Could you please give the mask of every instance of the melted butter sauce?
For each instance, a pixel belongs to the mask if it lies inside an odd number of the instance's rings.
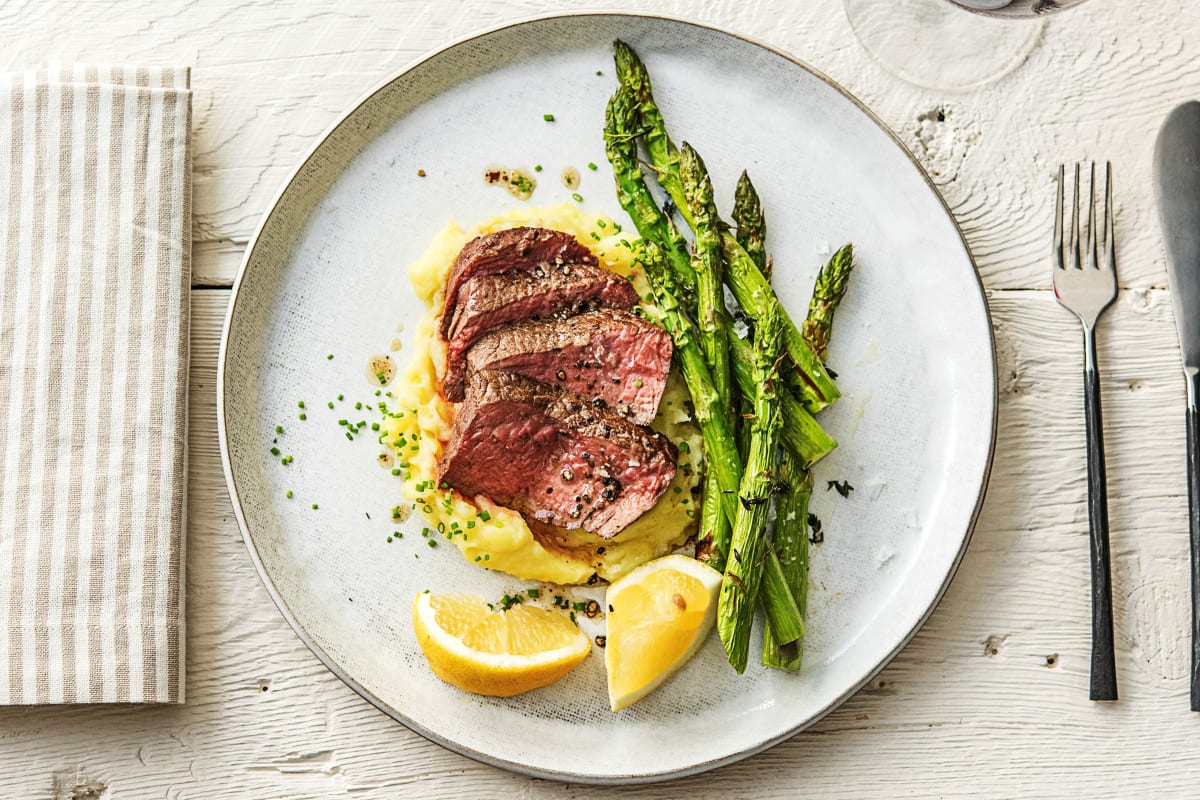
[[[483,175],[485,183],[492,185],[500,185],[507,189],[514,197],[523,201],[530,199],[537,185],[537,181],[529,171],[522,167],[515,167],[511,168],[493,165],[485,168]]]

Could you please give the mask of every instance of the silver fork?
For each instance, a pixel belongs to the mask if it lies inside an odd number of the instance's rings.
[[[1065,169],[1060,165],[1055,218],[1053,286],[1057,300],[1077,316],[1083,326],[1085,358],[1084,383],[1087,448],[1088,500],[1092,590],[1092,652],[1089,696],[1091,700],[1117,700],[1117,688],[1114,653],[1110,557],[1101,402],[1096,359],[1095,329],[1099,316],[1115,299],[1117,291],[1113,226],[1112,179],[1111,163],[1106,164],[1103,254],[1099,250],[1096,226],[1096,169],[1093,161],[1089,189],[1087,239],[1082,255],[1080,249],[1080,167],[1076,163],[1070,236],[1064,249],[1064,197]]]

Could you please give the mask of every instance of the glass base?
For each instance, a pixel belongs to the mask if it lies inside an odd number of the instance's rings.
[[[863,47],[885,70],[909,83],[934,91],[964,92],[995,82],[1021,65],[1039,42],[1044,20],[1006,20],[971,12],[947,0],[844,0],[850,24]]]

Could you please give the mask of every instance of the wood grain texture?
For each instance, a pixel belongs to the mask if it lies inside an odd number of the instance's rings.
[[[217,344],[230,284],[258,218],[285,177],[326,127],[363,92],[428,48],[481,28],[560,7],[548,0],[431,2],[347,0],[319,11],[305,1],[29,1],[0,3],[0,69],[54,58],[194,64],[196,169],[190,514],[188,565],[188,705],[177,708],[81,707],[0,709],[0,798],[108,797],[231,800],[244,798],[699,797],[830,798],[1085,796],[1096,797],[1195,796],[1197,716],[1187,711],[1188,605],[1182,378],[1149,181],[1153,134],[1177,101],[1200,95],[1195,59],[1200,17],[1186,0],[1144,4],[1097,0],[1046,22],[1040,43],[1022,68],[993,85],[966,95],[938,95],[900,83],[869,60],[853,38],[840,3],[616,1],[604,5],[686,15],[736,29],[794,53],[844,84],[887,122],[925,165],[961,223],[984,276],[996,330],[1001,394],[998,441],[991,485],[970,549],[943,603],[909,646],[867,688],[814,728],[754,758],[694,779],[617,791],[517,777],[454,755],[391,722],[339,682],[301,645],[270,601],[245,552],[226,493],[217,447],[214,394]],[[1049,293],[1048,226],[1057,163],[1107,157],[1115,162],[1121,295],[1098,329],[1106,428],[1120,704],[1100,705],[1086,701],[1089,640],[1081,342],[1078,326]]]

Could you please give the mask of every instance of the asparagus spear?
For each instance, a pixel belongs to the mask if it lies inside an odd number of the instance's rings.
[[[727,327],[723,324],[726,314],[722,285],[722,260],[718,216],[710,178],[699,154],[685,142],[680,152],[680,174],[687,203],[693,222],[695,245],[691,261],[696,278],[696,317],[700,345],[710,370],[715,391],[724,407],[732,409],[732,400]],[[713,472],[705,473],[701,514],[700,545],[728,542],[731,522],[720,509],[720,488]]]
[[[779,386],[779,396],[784,414],[784,425],[779,434],[785,449],[804,467],[809,467],[838,445],[804,407],[791,389]],[[762,204],[744,169],[733,197],[733,224],[737,226],[738,242],[766,277],[770,277],[770,261],[767,257],[767,218],[762,209]],[[751,397],[754,392],[750,369],[750,343],[734,336],[729,338],[733,354],[734,377],[744,397]]]
[[[766,227],[765,217],[758,194],[744,169],[739,177],[734,197],[733,218],[737,241],[769,280],[769,265],[766,255],[765,243]],[[749,440],[749,431],[742,429],[739,447],[744,459]],[[745,392],[741,403],[743,415],[750,412],[749,402],[752,392]],[[783,415],[786,421],[787,415],[786,409]]]
[[[643,235],[643,265],[656,302],[664,316],[664,326],[672,333],[685,381],[689,388],[706,448],[706,470],[715,476],[717,491],[710,493],[720,498],[721,509],[731,527],[736,515],[736,494],[741,474],[741,460],[737,452],[732,415],[727,403],[723,409],[713,399],[711,377],[702,353],[698,348],[695,328],[681,305],[680,275],[686,272],[673,262],[669,269],[665,265],[668,253],[677,252],[669,219],[661,226],[652,223],[657,207],[644,201],[649,195],[635,157],[633,132],[627,101],[620,89],[610,101],[606,113],[606,153],[613,166],[619,200],[630,216],[647,222]],[[799,637],[803,631],[798,608],[778,568],[768,571],[769,591],[764,592],[764,606],[770,623],[782,642]],[[718,538],[711,543],[710,560],[715,569],[723,569],[728,551],[728,538]],[[794,434],[802,440],[811,433],[798,427]],[[816,450],[826,446],[818,441]]]
[[[766,530],[772,492],[776,481],[774,471],[780,423],[780,410],[775,388],[777,382],[782,340],[781,317],[774,307],[769,307],[757,321],[754,340],[756,390],[754,397],[754,416],[750,423],[752,433],[747,461],[738,492],[739,504],[718,601],[717,628],[730,662],[739,673],[744,672],[747,662],[751,624],[764,572],[764,562],[769,553]]]
[[[775,306],[784,323],[785,347],[796,367],[798,380],[790,382],[809,410],[814,413],[832,402],[840,395],[832,379],[803,337],[795,324],[781,307],[760,269],[728,230],[722,231],[722,245],[726,261],[725,279],[742,309],[755,318],[760,317],[767,305]],[[653,98],[650,80],[644,65],[629,46],[618,40],[614,45],[617,77],[631,96],[632,110],[640,119],[641,135],[656,171],[658,181],[675,203],[688,224],[695,230],[680,176],[680,154],[668,136],[663,118]],[[639,126],[631,125],[630,131]]]
[[[758,267],[768,281],[771,277],[772,265],[768,259],[765,246],[766,222],[760,198],[747,173],[744,169],[740,176],[735,192],[733,215],[737,241]]]
[[[813,486],[812,475],[785,450],[780,458],[780,483],[785,487],[777,498],[775,537],[775,549],[787,582],[802,616],[806,614],[809,563],[807,522],[808,506]],[[853,247],[848,244],[834,254],[818,275],[803,330],[816,351],[825,357],[835,309],[845,293],[848,278],[853,266]],[[766,666],[795,670],[800,669],[803,655],[803,637],[782,645],[769,629],[764,637],[762,660]]]
[[[719,221],[710,178],[699,154],[685,142],[680,153],[680,173],[692,218],[695,243],[692,265],[696,275],[697,297],[697,319],[701,346],[709,363],[716,390],[721,397],[728,402],[731,396],[731,387],[726,327],[722,322],[726,312],[722,287],[722,263]]]
[[[853,266],[853,249],[851,244],[847,244],[837,251],[831,258],[830,262],[822,269],[817,278],[806,319],[802,327],[802,335],[812,346],[814,351],[822,361],[826,360],[829,334],[831,330],[834,313],[845,293],[848,279]]]
[[[679,210],[689,226],[694,228],[692,215],[683,186],[679,170],[680,153],[667,134],[665,122],[653,98],[649,74],[634,50],[618,39],[614,44],[614,56],[616,72],[620,84],[630,92],[631,98],[636,104],[635,113],[640,119],[643,129],[641,134],[651,161],[656,166],[658,181]]]
[[[733,234],[726,231],[722,235],[722,245],[727,264],[726,281],[742,309],[751,317],[760,318],[768,308],[775,308],[783,321],[784,346],[795,367],[795,380],[789,380],[789,384],[797,390],[806,408],[815,413],[837,399],[840,394],[827,371],[792,319],[784,311],[766,279],[750,257],[737,242]]]
[[[744,480],[741,461],[738,456],[730,414],[716,399],[709,371],[697,343],[697,333],[693,323],[683,312],[675,298],[677,290],[672,272],[664,263],[661,248],[653,241],[643,240],[641,259],[665,328],[672,335],[684,380],[690,391],[697,421],[705,444],[706,470],[714,475],[721,510],[734,526],[739,513],[737,502],[740,481]],[[791,641],[804,634],[800,612],[777,564],[767,570],[762,600],[768,620],[780,641]],[[730,551],[730,541],[713,541],[710,561],[716,569],[725,569]],[[744,526],[759,522],[758,536],[765,536],[766,515],[759,520],[744,521]],[[767,552],[768,559],[774,561],[774,553]]]
[[[657,205],[650,194],[635,156],[631,109],[632,95],[622,86],[611,98],[606,111],[606,154],[614,169],[619,201],[635,222],[644,240],[655,246],[646,248],[642,261],[658,306],[672,324],[666,326],[673,336],[705,440],[709,463],[704,480],[704,499],[701,506],[700,535],[707,548],[715,549],[719,561],[727,550],[733,510],[733,495],[742,466],[736,452],[726,452],[734,442],[734,420],[730,412],[727,364],[723,383],[713,380],[709,354],[716,348],[711,335],[706,343],[704,331],[696,332],[680,307],[678,287],[687,281],[694,290],[703,281],[705,292],[704,302],[711,305],[713,276],[706,260],[699,260],[693,272],[693,261],[673,224]],[[670,262],[670,274],[658,268],[662,259]],[[715,252],[710,241],[704,255],[705,259],[711,259]],[[697,355],[706,369],[702,376],[695,362]],[[716,419],[706,423],[700,418],[702,412]],[[718,242],[714,256],[720,259]],[[721,458],[726,459],[725,463],[713,463]]]
[[[660,245],[664,257],[670,265],[677,284],[683,286],[682,304],[686,309],[695,286],[695,274],[691,268],[686,244],[671,222],[656,205],[648,189],[634,154],[634,134],[630,125],[629,95],[625,89],[619,89],[609,103],[606,115],[606,152],[614,170],[619,202],[634,221],[643,237]],[[784,445],[791,448],[806,464],[810,464],[833,449],[836,443],[803,408],[797,394],[780,386],[781,399],[784,405],[784,428],[782,434]],[[752,362],[752,349],[749,343],[731,335],[728,340],[733,368],[733,376],[741,392],[748,397],[753,395]],[[728,329],[729,320],[722,322]]]
[[[783,421],[781,440],[783,446],[797,457],[803,465],[810,466],[835,448],[837,443],[831,436],[822,429],[819,422],[810,414],[790,388],[782,385],[776,388],[782,405]],[[754,383],[752,365],[752,344],[734,335],[728,338],[732,359],[733,373],[737,386],[744,397],[753,397]]]
[[[785,453],[781,457],[779,468],[780,489],[776,497],[776,513],[774,549],[784,574],[784,580],[789,587],[802,617],[806,620],[809,565],[809,544],[807,520],[808,508],[813,486],[812,472],[799,468],[794,459]],[[782,645],[769,627],[764,633],[762,662],[765,666],[798,671],[802,664],[804,636]]]
[[[638,133],[633,95],[624,87],[619,87],[610,100],[606,108],[605,142],[606,154],[614,170],[618,201],[634,222],[641,236],[660,245],[663,256],[675,274],[676,282],[686,289],[685,297],[690,298],[695,289],[695,277],[692,270],[688,244],[674,224],[658,205],[646,184],[636,156],[636,138]]]
[[[676,299],[679,290],[672,271],[665,266],[662,249],[654,240],[643,240],[640,258],[664,326],[672,337],[685,383],[688,387],[705,446],[706,469],[716,477],[719,498],[725,515],[732,520],[736,514],[736,488],[743,469],[736,450],[732,417],[727,405],[722,403],[714,388],[713,379],[698,343],[698,334],[694,324],[686,315]],[[714,541],[714,547],[720,544],[722,552],[727,552],[727,543]]]
[[[804,492],[804,481],[811,488],[811,474],[804,469],[810,463],[785,444],[779,456],[779,487],[776,493],[776,513],[773,547],[781,573],[781,581],[787,585],[803,618],[806,611],[808,576],[807,501],[811,492]],[[770,267],[765,246],[766,220],[760,199],[747,173],[743,171],[736,186],[733,213],[739,243],[769,280]],[[788,644],[781,644],[769,624],[764,633],[762,660],[765,665],[780,668],[800,669],[803,635]],[[782,411],[786,420],[790,413],[808,415],[803,409],[791,411],[783,404]]]

